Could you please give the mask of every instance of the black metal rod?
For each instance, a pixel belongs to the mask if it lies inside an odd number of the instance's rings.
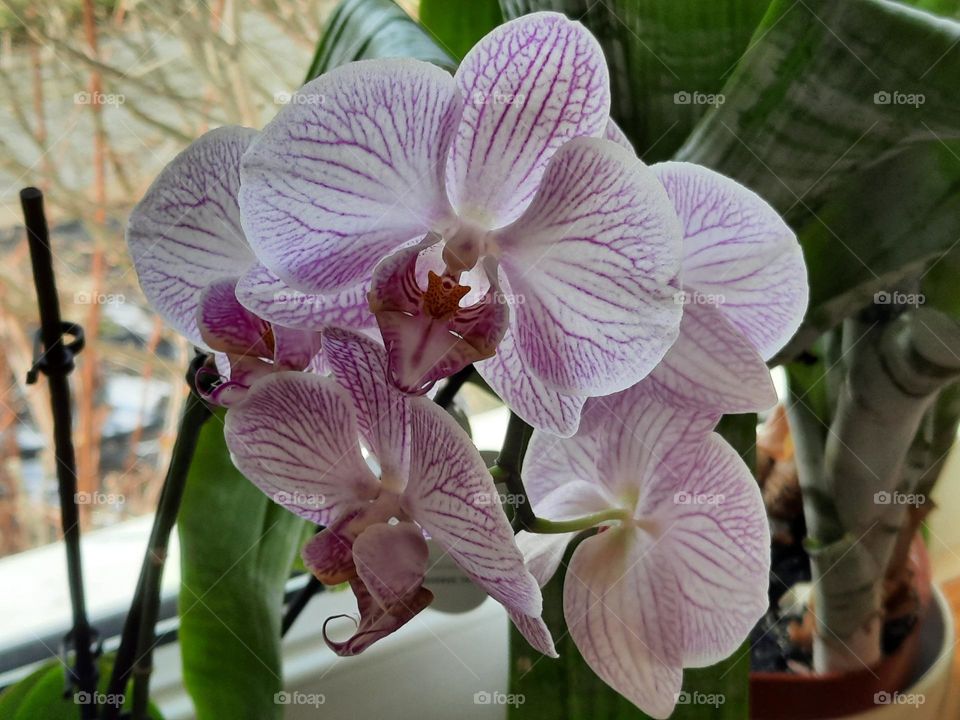
[[[282,619],[281,635],[285,636],[296,620],[305,608],[314,595],[323,590],[324,586],[316,577],[311,576],[308,581],[291,600]]]
[[[75,653],[74,680],[79,691],[91,699],[97,691],[98,673],[92,645],[92,633],[86,610],[81,557],[79,511],[76,501],[77,486],[76,463],[72,438],[72,419],[70,394],[67,376],[73,367],[72,355],[65,347],[48,230],[41,191],[34,187],[21,190],[20,197],[26,226],[41,323],[42,358],[49,385],[54,428],[54,441],[62,528],[66,552],[68,580],[72,607],[73,627],[69,636]],[[79,704],[82,719],[96,718],[96,705],[92,702]]]

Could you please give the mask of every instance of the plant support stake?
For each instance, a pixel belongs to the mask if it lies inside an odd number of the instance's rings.
[[[72,645],[75,655],[75,663],[69,670],[67,694],[77,690],[86,702],[78,702],[81,719],[97,718],[97,710],[94,701],[98,680],[96,661],[99,650],[92,647],[96,634],[90,626],[86,612],[80,546],[79,510],[76,502],[77,484],[75,454],[71,436],[72,424],[69,386],[67,377],[74,367],[74,356],[83,348],[83,333],[79,326],[61,321],[48,232],[41,191],[33,187],[23,189],[20,194],[28,240],[41,324],[35,345],[34,363],[27,376],[28,385],[35,383],[40,372],[48,378],[54,427],[54,442],[62,527],[67,559],[67,570],[74,626],[64,639],[64,652]],[[73,342],[64,343],[64,334],[73,336]]]

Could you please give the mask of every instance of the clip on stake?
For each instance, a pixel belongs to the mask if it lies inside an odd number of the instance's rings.
[[[71,434],[72,428],[70,394],[67,377],[74,367],[74,355],[83,349],[84,339],[80,326],[61,321],[42,192],[35,188],[25,188],[19,194],[24,215],[41,323],[35,346],[33,365],[27,375],[27,383],[34,383],[41,372],[48,377],[54,426],[54,440],[62,527],[67,558],[67,568],[74,626],[63,640],[63,651],[73,648],[75,660],[67,679],[67,694],[73,694],[83,720],[97,718],[96,700],[98,679],[97,658],[100,652],[99,642],[95,642],[96,633],[89,624],[86,612],[81,561],[79,513],[76,501],[77,488],[76,463]],[[72,342],[64,343],[63,334],[73,336]]]

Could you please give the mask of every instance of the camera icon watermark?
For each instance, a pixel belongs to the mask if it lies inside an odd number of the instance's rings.
[[[686,491],[680,491],[674,494],[674,503],[678,505],[721,505],[725,500],[725,495],[721,493],[697,493]]]
[[[697,705],[710,706],[717,708],[725,704],[725,695],[720,693],[706,693],[698,691],[688,692],[690,691],[680,691],[676,697],[676,705]]]
[[[273,102],[278,105],[302,105],[306,106],[313,105],[317,106],[325,104],[326,100],[324,95],[313,93],[304,93],[276,92],[273,97]]]
[[[125,95],[117,93],[105,93],[98,91],[94,92],[86,91],[81,91],[74,94],[74,104],[81,105],[98,105],[119,106],[125,103]]]
[[[123,305],[127,300],[123,294],[94,292],[86,291],[74,292],[74,304],[81,305]]]
[[[473,497],[474,504],[481,507],[485,507],[497,505],[502,505],[517,506],[526,503],[526,496],[522,494],[490,492],[476,492]]]
[[[874,704],[879,705],[910,705],[917,707],[925,703],[925,695],[921,693],[902,693],[898,691],[894,692],[880,691],[874,694]]]
[[[874,294],[874,304],[879,305],[891,305],[889,304],[917,307],[926,303],[926,298],[924,294],[920,293],[906,293],[896,290],[892,291],[879,291]]]
[[[679,91],[673,95],[674,104],[679,105],[708,105],[718,107],[725,103],[725,96],[721,93],[706,93],[698,91]]]
[[[288,705],[311,706],[317,708],[325,703],[325,695],[321,693],[308,693],[297,691],[282,691],[274,694],[274,704],[279,705]]]
[[[504,293],[500,291],[493,292],[492,301],[496,304],[505,304],[514,306],[523,304],[527,301],[525,295],[521,293]]]
[[[499,92],[489,93],[484,93],[480,91],[476,91],[471,94],[472,105],[484,105],[488,104],[501,105],[519,105],[526,102],[526,95],[521,93],[505,93]]]
[[[673,298],[674,303],[680,305],[704,305],[714,307],[718,307],[725,302],[725,295],[718,293],[705,293],[695,289],[693,290],[678,290],[674,293]]]
[[[288,506],[292,505],[300,508],[313,509],[322,509],[326,507],[326,498],[324,494],[316,493],[311,493],[279,491],[272,494],[271,497],[277,504]]]
[[[293,290],[285,290],[274,293],[273,299],[274,303],[284,305],[289,305],[312,306],[321,302],[321,298],[315,295]]]
[[[116,493],[105,493],[98,490],[93,492],[77,492],[74,496],[74,502],[78,505],[121,505],[125,503],[125,495]]]
[[[79,705],[110,705],[116,707],[121,707],[125,704],[126,699],[124,694],[106,694],[98,691],[94,692],[79,691],[74,693],[73,700],[74,704]]]
[[[475,705],[494,705],[519,707],[525,703],[525,697],[523,694],[505,693],[499,691],[478,691],[473,696],[473,701]]]
[[[927,496],[917,493],[905,493],[898,491],[879,491],[874,494],[874,503],[877,505],[903,505],[919,507],[927,503]]]
[[[875,93],[873,97],[874,104],[879,105],[900,105],[911,106],[918,108],[925,103],[925,95],[922,93],[907,93],[895,90],[893,91],[882,90]]]

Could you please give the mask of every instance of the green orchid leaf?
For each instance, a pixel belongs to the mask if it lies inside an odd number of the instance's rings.
[[[873,303],[920,304],[926,299],[924,293],[942,309],[960,314],[960,292],[951,271],[956,270],[958,259],[943,257],[960,244],[960,142],[925,143],[852,178],[803,218],[794,219],[807,263],[811,298],[806,316],[800,329],[775,360],[786,361],[812,346],[818,337],[848,316]],[[916,292],[919,277],[925,293]]]
[[[229,718],[264,720],[282,717],[283,706],[274,702],[274,695],[281,690],[281,619],[285,584],[303,539],[305,522],[277,505],[242,476],[232,464],[223,436],[223,411],[219,412],[204,425],[186,486],[178,522],[181,552],[180,629],[184,682],[196,708],[198,720]]]
[[[308,80],[344,63],[363,59],[393,57],[408,57],[430,62],[452,71],[456,64],[428,33],[391,0],[344,0],[338,6],[330,18],[325,33],[319,43],[307,74]]]
[[[723,87],[725,103],[704,116],[676,158],[700,163],[732,177],[759,192],[789,219],[808,213],[816,201],[848,183],[853,174],[902,153],[908,147],[960,138],[960,96],[956,91],[956,79],[960,74],[960,25],[898,3],[881,0],[776,0],[770,6],[746,53]],[[891,38],[896,38],[896,52],[891,52]]]
[[[77,720],[80,716],[78,703],[98,699],[85,697],[83,693],[70,693],[65,695],[65,666],[58,660],[51,660],[17,683],[5,690],[0,696],[0,720]],[[99,690],[105,703],[108,690],[109,678],[113,668],[113,656],[107,655],[99,660]],[[162,715],[156,707],[152,705],[148,708],[148,716],[153,720],[162,720]],[[123,708],[128,711],[132,703],[132,694],[127,693]]]
[[[487,33],[504,21],[497,0],[473,0],[463,3],[452,3],[448,0],[420,0],[419,13],[419,22],[457,62]]]
[[[684,142],[698,120],[710,109],[725,101],[720,92],[745,51],[767,5],[765,0],[606,0],[500,0],[505,16],[511,19],[530,12],[546,10],[561,12],[584,23],[601,43],[609,64],[612,89],[612,114],[646,162],[654,162],[670,158]]]

